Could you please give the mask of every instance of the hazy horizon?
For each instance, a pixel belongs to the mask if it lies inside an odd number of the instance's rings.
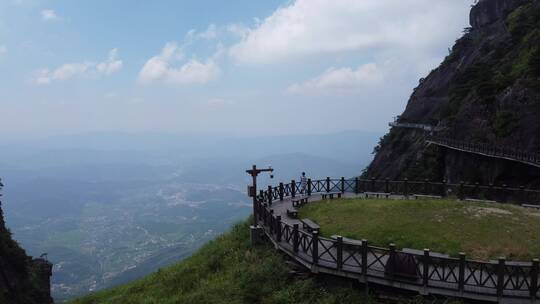
[[[370,0],[360,1],[240,1],[225,3],[210,1],[181,1],[140,2],[100,0],[82,3],[65,0],[8,0],[0,2],[0,102],[4,115],[0,121],[0,140],[101,132],[209,134],[252,136],[329,133],[352,129],[383,133],[393,116],[400,114],[419,79],[425,76],[443,60],[454,41],[468,25],[468,11],[473,0],[414,1],[402,2]]]

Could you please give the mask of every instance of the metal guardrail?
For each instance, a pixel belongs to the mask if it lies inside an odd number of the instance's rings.
[[[421,129],[428,132],[439,131],[443,129],[440,127],[430,125],[413,123],[401,123],[394,121],[395,122],[390,122],[389,125],[390,127],[405,128]]]
[[[523,163],[535,166],[540,168],[540,154],[531,152],[523,151],[508,147],[489,144],[483,144],[473,143],[446,138],[438,137],[427,137],[426,142],[449,148],[466,152],[478,154],[496,158],[500,158]]]
[[[282,220],[281,215],[275,214],[271,208],[273,202],[280,201],[299,195],[312,195],[316,193],[336,191],[359,193],[369,191],[381,191],[406,196],[414,194],[439,195],[443,196],[456,195],[460,198],[489,199],[505,202],[518,202],[524,199],[533,199],[540,203],[540,191],[527,189],[523,187],[513,188],[502,186],[472,184],[405,180],[398,181],[367,179],[328,179],[322,180],[308,180],[306,189],[301,189],[299,183],[294,180],[286,184],[282,183],[259,193],[257,197],[254,216],[265,232],[278,248],[315,272],[327,273],[339,276],[357,279],[361,282],[385,285],[426,294],[430,293],[460,298],[514,303],[535,302],[540,296],[540,284],[539,279],[540,267],[537,258],[531,262],[511,262],[501,258],[496,261],[480,261],[468,260],[463,253],[457,258],[434,255],[428,250],[418,253],[398,251],[393,244],[388,248],[371,246],[367,240],[346,242],[340,237],[333,239],[321,237],[316,233],[310,233],[300,230],[297,224],[291,225]]]

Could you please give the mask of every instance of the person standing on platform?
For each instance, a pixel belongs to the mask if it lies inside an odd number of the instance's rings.
[[[301,194],[305,195],[306,193],[307,195],[307,180],[305,172],[302,172],[302,174],[300,180],[300,184]]]

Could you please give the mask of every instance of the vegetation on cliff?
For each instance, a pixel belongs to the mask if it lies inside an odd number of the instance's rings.
[[[49,273],[51,265],[43,260],[32,260],[12,237],[11,233],[5,224],[3,212],[0,200],[0,303],[19,303],[24,304],[29,303],[53,303],[50,296]],[[0,192],[3,186],[0,180]]]

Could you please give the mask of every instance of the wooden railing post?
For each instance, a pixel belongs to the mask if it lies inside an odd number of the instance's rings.
[[[385,181],[385,193],[390,193],[390,182],[389,178],[386,178]]]
[[[343,177],[341,177],[341,193],[345,193],[345,178]]]
[[[280,201],[283,201],[284,199],[284,185],[281,181],[279,184],[279,193]]]
[[[267,212],[268,214],[267,207],[268,205],[265,203],[264,202],[263,209],[263,220],[264,226],[267,226],[268,222],[268,217]]]
[[[502,187],[502,202],[505,203],[508,201],[508,189],[507,191],[508,186],[505,184],[503,184]]]
[[[307,195],[310,196],[311,196],[312,192],[312,182],[311,178],[308,178],[307,183]]]
[[[424,194],[428,195],[429,194],[430,194],[428,189],[429,187],[429,181],[430,180],[426,179],[424,181]]]
[[[480,186],[478,182],[475,183],[475,184],[473,196],[474,196],[474,198],[480,199],[480,193],[479,186]]]
[[[425,287],[427,287],[429,282],[429,266],[431,262],[430,261],[430,249],[426,249],[428,248],[424,249],[423,264],[423,275],[422,273],[423,285]]]
[[[337,269],[340,270],[342,269],[343,265],[343,237],[341,236],[337,236],[336,241],[336,247],[337,255],[336,253],[337,265]]]
[[[371,192],[375,192],[375,182],[377,180],[373,177],[371,179],[371,183],[370,190]]]
[[[442,197],[446,197],[447,195],[447,182],[448,181],[444,180],[442,182],[442,191],[441,195]]]
[[[299,225],[297,224],[293,224],[293,252],[297,253],[299,248]]]
[[[539,267],[540,261],[537,259],[533,259],[530,273],[531,277],[530,282],[530,292],[531,300],[534,302],[536,300],[538,289],[538,285]]]
[[[282,220],[281,216],[277,216],[276,218],[276,222],[277,238],[277,242],[281,242],[282,240]]]
[[[318,231],[313,231],[312,236],[312,260],[314,265],[317,265],[318,263],[319,256],[318,255],[319,235]]]
[[[464,200],[465,196],[465,191],[464,187],[465,183],[462,181],[461,181],[459,186],[458,197],[459,200]]]
[[[361,257],[361,265],[362,273],[365,277],[367,275],[368,265],[368,251],[369,253],[368,247],[369,245],[368,240],[364,239],[362,240]]]
[[[464,291],[465,279],[465,270],[466,258],[466,254],[462,252],[460,252],[459,255],[459,266],[458,285],[458,289],[461,293],[462,292]]]
[[[393,280],[395,272],[397,262],[396,255],[396,247],[394,243],[390,243],[392,244],[389,244],[389,257],[387,261],[386,270],[386,274]]]
[[[272,234],[272,236],[275,232],[274,210],[272,209],[271,208],[269,215],[269,220],[270,234]]]
[[[258,203],[258,209],[257,214],[258,212],[259,221],[262,221],[264,218],[264,207],[263,202],[259,200]]]
[[[268,191],[267,189],[268,197],[268,203],[271,207],[273,199],[272,186],[268,186]]]
[[[359,184],[359,178],[357,177],[355,177],[355,192],[354,190],[355,194],[356,194],[360,193]]]
[[[326,192],[330,192],[330,177],[327,177],[326,180]]]
[[[501,257],[498,259],[497,272],[497,297],[500,298],[503,296],[504,286],[504,282],[505,282],[504,278],[505,272],[505,257]]]
[[[407,197],[409,196],[408,182],[408,178],[405,178],[404,181],[404,196]]]
[[[489,199],[493,199],[494,197],[494,185],[491,183],[488,184],[488,189],[487,198]]]
[[[291,197],[294,198],[295,198],[296,194],[296,182],[297,181],[293,180],[291,182]]]

